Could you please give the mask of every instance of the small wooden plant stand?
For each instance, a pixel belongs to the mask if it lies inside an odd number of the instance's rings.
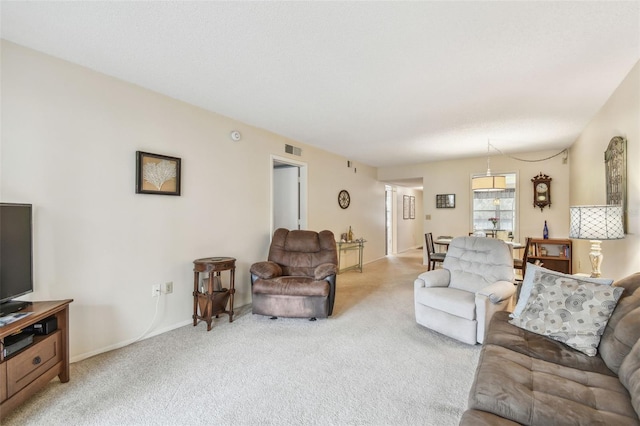
[[[199,319],[207,323],[207,331],[211,330],[213,317],[218,318],[220,313],[229,315],[229,322],[233,322],[233,306],[235,290],[235,258],[227,257],[212,257],[199,259],[194,261],[194,304],[193,325],[196,326]],[[222,271],[229,271],[229,288],[222,288]],[[227,304],[230,305],[227,311]]]

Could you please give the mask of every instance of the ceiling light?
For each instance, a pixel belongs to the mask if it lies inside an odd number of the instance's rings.
[[[506,176],[491,176],[489,151],[490,147],[490,143],[488,140],[487,153],[487,171],[485,176],[481,176],[472,178],[472,190],[476,192],[480,192],[499,191],[506,189]]]

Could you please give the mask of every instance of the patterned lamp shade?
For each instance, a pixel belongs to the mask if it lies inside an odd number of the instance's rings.
[[[623,211],[621,206],[609,205],[592,205],[590,206],[574,206],[570,207],[570,238],[593,240],[606,240],[621,239],[625,237],[624,232],[622,216]]]

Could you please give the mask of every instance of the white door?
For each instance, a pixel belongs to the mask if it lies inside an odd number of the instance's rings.
[[[295,229],[299,229],[299,176],[299,167],[291,165],[275,165],[273,171],[273,225],[274,229],[285,228],[290,230]]]

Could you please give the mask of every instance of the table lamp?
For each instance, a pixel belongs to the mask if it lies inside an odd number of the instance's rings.
[[[614,205],[591,205],[587,206],[570,206],[570,238],[590,240],[591,246],[589,255],[592,269],[591,273],[591,277],[600,277],[601,273],[600,269],[603,258],[601,247],[601,240],[611,240],[624,238],[624,233],[622,217],[622,207]]]

